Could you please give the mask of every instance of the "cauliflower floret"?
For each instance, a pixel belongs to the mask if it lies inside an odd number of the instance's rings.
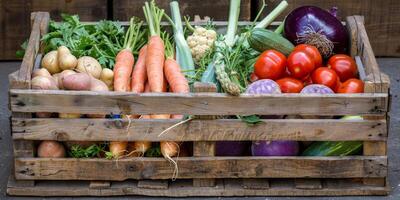
[[[202,27],[198,26],[197,26],[194,31],[192,35],[188,36],[187,40],[188,46],[189,46],[191,50],[192,56],[193,57],[195,62],[198,63],[202,57],[206,54],[207,51],[212,48],[217,37],[217,33],[213,30],[208,30]]]

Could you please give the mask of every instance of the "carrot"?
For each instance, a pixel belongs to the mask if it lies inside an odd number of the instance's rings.
[[[175,60],[171,58],[167,58],[164,65],[164,70],[165,76],[169,84],[172,91],[172,92],[177,93],[188,93],[190,90],[188,82],[184,75],[182,73],[179,65]]]
[[[131,50],[129,49],[124,49],[118,53],[115,60],[116,60],[114,67],[114,90],[124,92],[128,91],[130,76],[132,72],[134,61],[134,57]]]
[[[164,45],[163,41],[160,36],[161,31],[160,28],[161,19],[163,18],[164,14],[164,10],[159,8],[155,4],[152,0],[151,3],[145,2],[145,6],[143,8],[145,17],[148,24],[149,29],[150,33],[150,37],[148,42],[146,58],[145,57],[147,75],[150,88],[151,92],[162,92],[163,86],[164,77],[163,73],[164,59],[165,61],[164,54]]]
[[[144,33],[140,33],[140,28],[143,22],[135,23],[134,18],[130,18],[130,25],[125,36],[123,48],[117,55],[115,60],[114,71],[114,90],[116,91],[125,92],[130,91],[130,80],[131,74],[133,70],[134,61],[134,57],[132,51],[132,49],[136,47],[137,41]],[[119,142],[113,141],[115,142],[110,142],[109,149],[111,153],[113,158],[118,158],[123,155],[124,155],[127,150],[128,142],[122,141],[124,142]],[[130,119],[130,115],[127,116],[127,118]]]
[[[138,59],[136,64],[133,70],[132,74],[131,87],[131,91],[135,92],[140,93],[144,91],[145,84],[147,80],[147,76],[146,65],[145,60],[147,52],[147,45],[146,45],[142,47],[139,53]]]
[[[160,36],[153,36],[149,39],[148,46],[146,57],[146,67],[149,85],[150,85],[151,92],[162,92],[164,77],[163,72],[164,60],[164,44]]]
[[[131,152],[126,156],[129,157],[139,157],[144,156],[145,152],[149,149],[151,148],[152,143],[149,141],[134,141],[136,142],[131,142],[129,143],[127,149],[128,147],[128,152]],[[142,119],[150,119],[150,115],[143,115],[139,118]]]

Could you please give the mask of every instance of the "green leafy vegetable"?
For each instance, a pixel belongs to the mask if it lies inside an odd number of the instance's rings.
[[[100,154],[105,151],[103,150],[106,148],[106,144],[105,143],[97,145],[98,144],[94,144],[86,148],[84,148],[79,145],[73,145],[68,153],[69,153],[70,156],[74,158],[89,158],[100,157]]]
[[[16,57],[19,58],[23,58],[27,47],[28,45],[28,40],[25,41],[20,45],[21,49],[16,51]]]
[[[76,15],[66,15],[62,14],[62,23],[51,21],[49,25],[49,33],[43,36],[42,40],[45,44],[44,48],[45,52],[57,49],[59,46],[63,45],[69,48],[72,54],[77,57],[86,56],[91,56],[97,59],[102,66],[108,68],[112,69],[115,62],[115,57],[119,51],[124,47],[122,47],[125,37],[125,30],[119,22],[103,20],[95,24],[84,24],[79,21],[79,17]],[[138,38],[136,47],[133,51],[134,55],[138,55],[139,50],[146,42],[146,37],[142,33],[142,37]]]
[[[240,116],[238,115],[237,117],[249,125],[255,125],[261,123],[262,123],[262,122],[259,116],[255,115],[244,116]]]

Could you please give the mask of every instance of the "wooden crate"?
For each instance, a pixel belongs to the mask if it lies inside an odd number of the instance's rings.
[[[81,20],[88,21],[97,21],[103,19],[107,19],[107,0],[28,0],[24,0],[12,1],[0,0],[0,20],[1,24],[0,29],[0,60],[13,60],[18,59],[16,56],[16,51],[20,49],[20,45],[24,42],[25,39],[29,37],[31,27],[30,18],[30,12],[43,11],[49,12],[53,20],[60,20],[62,13],[75,14],[79,14]]]
[[[201,2],[197,0],[179,0],[180,10],[183,16],[189,15],[193,19],[194,15],[198,15],[201,17],[208,16],[216,20],[228,20],[229,6],[229,0],[202,0]],[[128,21],[130,17],[135,16],[141,17],[143,20],[144,18],[142,7],[147,0],[137,0],[133,1],[129,0],[113,0],[113,20]],[[240,20],[249,21],[251,17],[251,0],[241,0]],[[171,1],[160,0],[156,0],[157,5],[165,9],[167,13],[170,13],[169,2]]]
[[[400,12],[397,11],[400,9],[400,1],[396,0],[382,0],[378,1],[374,0],[288,0],[289,6],[281,16],[277,19],[282,20],[291,10],[304,5],[314,5],[325,9],[329,9],[334,6],[338,7],[339,16],[344,22],[346,16],[355,15],[365,15],[365,27],[370,38],[372,38],[371,43],[373,49],[376,56],[389,56],[400,57]],[[268,13],[279,4],[280,0],[266,0],[267,6],[265,13]],[[262,0],[253,0],[253,16],[262,4]]]
[[[359,16],[351,16],[346,19],[351,38],[351,55],[357,59],[361,77],[365,82],[365,94],[306,95],[302,94],[246,95],[235,97],[215,92],[215,87],[205,84],[195,83],[195,93],[185,94],[162,93],[139,94],[115,92],[65,91],[51,91],[29,90],[32,69],[39,67],[41,56],[39,40],[40,34],[45,34],[49,18],[48,13],[33,13],[34,21],[28,49],[20,69],[10,75],[10,107],[12,114],[12,134],[14,149],[14,172],[9,181],[7,191],[8,195],[43,196],[105,196],[128,195],[167,196],[181,197],[186,196],[325,196],[362,195],[387,195],[389,191],[387,150],[388,126],[387,114],[389,110],[389,78],[379,70],[363,24],[363,18]],[[35,157],[35,140],[79,141],[193,141],[193,157],[179,157],[178,162],[179,169],[178,180],[170,181],[174,168],[163,158],[130,158],[117,160],[60,158],[55,159]],[[215,157],[215,141],[233,141],[276,140],[318,141],[363,141],[363,155],[342,157]],[[33,118],[31,112],[61,112],[91,114],[146,114],[167,113],[196,115],[196,119],[175,128],[159,137],[159,133],[180,120],[161,120],[79,119]],[[267,119],[255,126],[248,126],[239,120],[233,119],[215,119],[211,115],[234,115],[232,114],[293,115],[317,115],[326,116],[349,115],[364,115],[364,120],[350,121],[335,119]]]

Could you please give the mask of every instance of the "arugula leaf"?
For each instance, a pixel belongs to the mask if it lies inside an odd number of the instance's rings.
[[[79,145],[73,145],[68,153],[69,153],[70,156],[74,158],[89,158],[100,157],[100,153],[104,152],[106,145],[104,144],[96,145],[98,144],[94,144],[86,148],[84,148]]]
[[[16,57],[19,58],[23,58],[25,54],[26,49],[28,45],[28,40],[26,40],[20,45],[21,49],[16,51]]]
[[[249,125],[255,125],[261,123],[262,123],[262,121],[259,116],[255,115],[251,115],[247,116],[236,116],[244,122],[248,124]]]

